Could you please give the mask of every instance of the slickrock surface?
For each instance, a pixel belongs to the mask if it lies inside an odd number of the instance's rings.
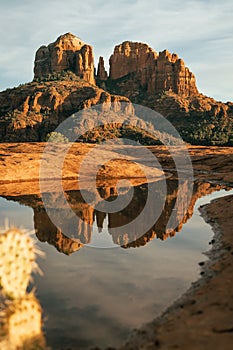
[[[0,164],[1,175],[0,180],[2,182],[19,181],[38,180],[39,176],[38,170],[40,165],[40,160],[44,150],[46,143],[6,143],[1,145]],[[198,178],[209,180],[223,181],[226,183],[232,184],[233,159],[233,147],[221,147],[187,146],[193,164],[194,174]],[[168,166],[168,171],[174,170],[175,166],[171,157],[165,146],[150,146],[148,148],[158,159],[164,169]],[[76,160],[79,159],[78,164],[81,160],[94,146],[89,144],[75,143],[70,150],[67,158],[77,157]],[[77,175],[78,166],[73,169],[68,164],[67,172],[64,176],[68,178]],[[106,146],[106,150],[112,150],[114,156],[114,147],[119,150],[122,146],[116,146]],[[129,146],[129,148],[141,149],[144,155],[143,146]],[[129,172],[126,177],[131,177]],[[135,177],[135,174],[131,173],[132,177]]]
[[[233,148],[231,147],[199,146],[188,146],[188,149],[191,159],[195,178],[204,180],[209,181],[213,181],[217,183],[222,183],[229,184],[231,187],[233,184]],[[171,158],[165,147],[157,146],[148,147],[158,158],[165,169],[167,166],[170,172],[174,168],[174,163]]]
[[[40,177],[40,165],[43,154],[45,143],[21,143],[15,144],[2,144],[0,156],[0,194],[6,193],[12,188],[22,187],[23,181],[28,187],[28,181],[31,182],[31,189],[30,193],[33,193],[33,188],[36,189],[34,193],[38,193],[38,181]],[[144,170],[146,170],[151,178],[155,180],[160,178],[164,175],[161,170],[147,166],[140,167],[136,164],[137,160],[132,155],[131,160],[125,162],[118,150],[122,147],[117,145],[116,150],[110,146],[99,154],[95,153],[94,157],[90,158],[89,172],[87,178],[87,184],[89,176],[92,174],[92,161],[94,160],[95,164],[99,164],[100,168],[99,173],[99,184],[107,181],[114,182],[114,179],[130,178],[134,185],[146,182]],[[72,187],[73,181],[69,187],[68,180],[76,180],[78,177],[79,166],[88,153],[92,150],[93,145],[76,143],[72,145],[65,159],[63,170],[63,179],[67,181],[67,188]],[[50,166],[52,170],[56,164],[53,160],[53,155],[56,159],[57,153],[54,153],[49,160],[48,171]],[[111,159],[115,159],[102,166],[102,156]],[[58,150],[63,150],[64,145],[59,145]],[[29,193],[29,189],[25,189],[25,193]],[[143,151],[144,158],[146,156]]]
[[[14,187],[13,183],[17,182],[30,181],[35,184],[38,183],[39,175],[40,162],[44,149],[45,143],[12,143],[1,145],[0,162],[0,194],[3,187],[5,192],[10,186]],[[233,182],[232,176],[233,166],[233,148],[229,147],[217,147],[189,146],[188,148],[191,158],[193,166],[195,178],[209,181],[213,181],[231,186]],[[67,180],[73,180],[77,178],[78,171],[80,163],[86,155],[93,147],[93,145],[80,143],[75,143],[68,154],[65,163],[65,167],[63,171],[63,178]],[[137,178],[145,180],[144,176],[140,168],[132,163],[128,163],[129,167],[119,165],[119,159],[115,163],[116,168],[108,166],[100,169],[100,174],[104,181],[109,181],[115,176],[117,178],[134,178],[134,184],[137,185]],[[175,166],[171,157],[165,146],[154,146],[149,148],[158,159],[162,166],[167,171],[168,175],[174,172]],[[116,157],[118,153],[114,153],[114,148],[110,147],[109,155]],[[160,170],[154,175],[160,177]],[[143,149],[141,146],[130,146],[135,147]],[[99,161],[101,166],[101,154]],[[150,167],[150,162],[147,166]],[[70,187],[72,187],[72,181]]]

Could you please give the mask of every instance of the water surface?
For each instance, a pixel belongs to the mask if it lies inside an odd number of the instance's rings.
[[[74,231],[81,237],[86,240],[87,245],[76,251],[77,247],[70,238],[63,235],[49,220],[42,206],[39,195],[30,195],[0,198],[0,225],[4,225],[4,219],[8,218],[11,224],[29,229],[36,229],[37,238],[37,244],[46,255],[45,259],[39,258],[38,262],[44,273],[43,277],[38,275],[34,275],[34,283],[37,289],[36,294],[42,306],[45,320],[44,327],[47,342],[53,349],[72,348],[79,347],[85,349],[91,346],[118,346],[126,340],[131,330],[151,320],[165,309],[190,286],[191,282],[197,279],[199,272],[198,262],[207,259],[202,253],[209,249],[209,242],[213,234],[210,227],[199,214],[198,207],[214,198],[233,193],[224,191],[215,192],[215,186],[201,183],[195,183],[194,192],[188,215],[184,219],[179,228],[180,232],[165,232],[166,224],[173,208],[176,195],[176,182],[170,182],[166,206],[157,224],[144,236],[121,247],[106,249],[97,249],[88,245],[91,236],[102,237],[102,242],[111,241],[116,245],[117,237],[113,237],[108,233],[108,228],[131,219],[134,215],[140,211],[145,199],[145,187],[139,186],[136,191],[137,195],[134,204],[121,214],[103,215],[97,212],[93,213],[82,202],[79,191],[71,191],[69,195],[76,211],[89,222],[93,224],[93,232],[85,231],[85,227],[74,227]],[[97,225],[101,226],[101,230],[97,230]]]

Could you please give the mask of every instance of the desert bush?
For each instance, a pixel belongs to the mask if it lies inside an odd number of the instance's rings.
[[[57,132],[51,132],[46,135],[45,139],[46,143],[47,141],[51,142],[60,143],[67,143],[69,142],[68,138],[61,133]]]

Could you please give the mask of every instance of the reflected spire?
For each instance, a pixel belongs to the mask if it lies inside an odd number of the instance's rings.
[[[130,230],[122,233],[119,228],[131,222],[142,212],[147,200],[147,184],[141,184],[134,186],[134,193],[132,201],[121,211],[108,214],[108,233],[111,237],[113,243],[119,245],[123,248],[139,247],[145,245],[155,238],[162,240],[175,236],[182,228],[182,227],[193,214],[194,206],[197,199],[216,190],[220,190],[223,186],[197,181],[194,184],[192,197],[187,212],[183,213],[183,204],[186,200],[186,194],[189,184],[187,180],[183,182],[182,189],[183,195],[179,203],[176,203],[178,190],[178,181],[175,179],[167,179],[167,194],[165,203],[162,211],[156,223],[140,237],[138,232],[141,232],[140,224],[136,226],[131,226]],[[63,218],[62,226],[67,227],[73,232],[73,236],[69,238],[58,228],[51,222],[43,206],[39,195],[27,195],[18,197],[14,196],[13,199],[25,205],[32,207],[34,211],[34,222],[36,234],[39,240],[54,245],[58,251],[68,255],[82,248],[86,244],[91,243],[92,237],[95,233],[96,227],[99,234],[104,234],[103,230],[107,230],[104,226],[104,222],[106,218],[106,213],[96,210],[84,201],[79,190],[70,190],[65,192],[66,198],[70,206],[75,214],[73,218],[65,217],[62,212],[62,209],[57,211],[56,215]],[[107,182],[102,185],[99,183],[98,191],[101,197],[108,201],[114,200],[117,195],[117,181],[111,181],[108,186]],[[179,223],[176,228],[167,226],[172,213],[174,214],[175,203],[177,204],[174,219]],[[154,194],[155,198],[160,198],[159,187],[159,180],[156,185]],[[152,205],[147,214],[153,218],[156,208]],[[54,200],[59,200],[56,193],[53,193]],[[121,193],[120,196],[123,197],[128,194]],[[4,197],[8,199],[12,199],[12,197]]]

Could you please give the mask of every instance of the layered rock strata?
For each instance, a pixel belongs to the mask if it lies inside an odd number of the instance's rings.
[[[65,34],[60,36],[56,41],[52,43],[47,46],[42,46],[37,50],[35,58],[34,73],[34,78],[40,78],[46,75],[51,74],[55,72],[70,71],[74,72],[76,75],[92,84],[95,84],[94,73],[94,61],[93,50],[91,46],[85,43],[79,38],[70,33]]]
[[[185,65],[184,61],[179,58],[177,54],[171,54],[169,51],[165,50],[159,53],[159,54],[147,45],[143,43],[126,41],[115,47],[114,52],[111,56],[109,61],[110,65],[110,71],[109,80],[115,80],[120,79],[129,75],[129,80],[132,79],[137,83],[139,90],[142,89],[151,95],[160,93],[164,91],[170,91],[185,97],[198,94],[198,90],[196,86],[195,76]]]

